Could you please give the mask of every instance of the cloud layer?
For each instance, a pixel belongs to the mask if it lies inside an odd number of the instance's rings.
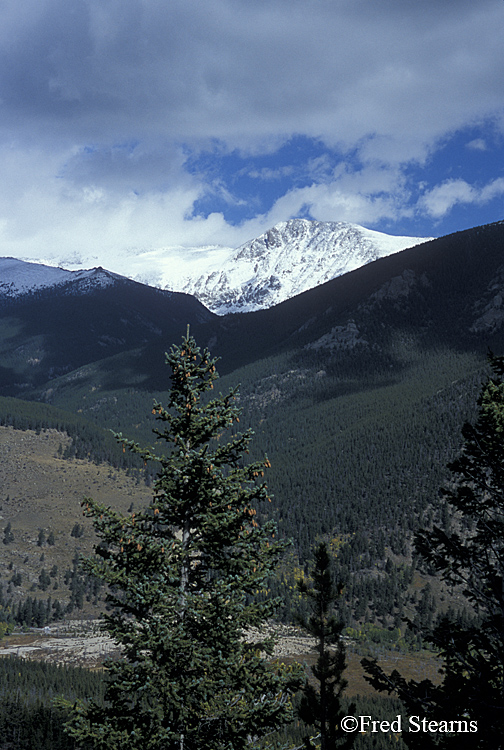
[[[470,174],[434,180],[429,167],[456,132],[466,131],[469,149],[476,155],[502,146],[504,58],[502,0],[424,0],[267,0],[169,0],[5,0],[0,11],[0,155],[3,177],[0,189],[0,225],[1,255],[49,257],[51,251],[96,252],[165,245],[222,243],[235,246],[277,221],[307,212],[316,219],[349,220],[370,226],[421,217],[438,221],[460,201],[477,205],[503,197],[500,171],[481,174],[474,185]],[[257,192],[281,175],[281,187],[266,204],[235,185],[239,165],[256,183]],[[312,142],[318,157],[298,159],[293,149],[290,163],[275,165],[275,156],[298,136]],[[220,161],[230,154],[235,156],[233,173]],[[233,206],[240,220],[231,218],[225,207]],[[204,212],[195,208],[206,200]]]

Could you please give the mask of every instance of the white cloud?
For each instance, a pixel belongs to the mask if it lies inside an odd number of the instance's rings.
[[[419,202],[419,207],[434,218],[438,219],[442,217],[457,203],[461,202],[470,203],[475,201],[477,193],[468,183],[461,179],[449,180],[425,193]]]
[[[497,178],[487,185],[482,188],[479,195],[479,202],[483,204],[488,202],[501,195],[504,194],[504,178]]]
[[[408,205],[409,196],[400,169],[369,166],[354,172],[342,164],[332,172],[331,179],[304,187],[292,189],[277,201],[264,219],[265,224],[273,224],[281,220],[298,215],[307,209],[313,218],[322,221],[339,220],[353,223],[370,224],[383,219],[396,220],[402,217],[412,215],[413,211]]]
[[[273,181],[283,179],[281,178],[293,175],[296,171],[294,166],[290,165],[276,168],[269,168],[265,167],[258,170],[257,169],[247,170],[243,171],[250,177],[267,181]]]
[[[90,0],[74,2],[59,0],[4,0],[0,9],[0,154],[3,184],[0,188],[0,253],[37,257],[62,251],[91,252],[100,247],[110,253],[126,248],[219,243],[236,246],[270,224],[295,214],[308,205],[315,218],[345,219],[364,224],[386,219],[393,221],[412,213],[411,188],[402,176],[405,164],[425,164],[448,134],[491,118],[502,128],[503,29],[504,5],[500,0],[427,0],[421,3],[405,0],[275,0]],[[212,174],[189,174],[187,168],[187,153],[217,146],[225,154],[236,148],[243,154],[274,153],[290,137],[303,134],[341,152],[350,161],[334,170],[324,155],[305,165],[305,187],[293,187],[266,212],[235,228],[218,211],[205,218],[193,217],[194,202],[212,190],[228,203],[239,202],[229,185]],[[420,206],[431,218],[443,217],[455,203],[490,200],[485,196],[502,192],[498,179],[479,191],[463,180],[444,183],[423,196]],[[249,174],[270,182],[291,176],[299,186],[299,165],[270,165]],[[466,145],[473,150],[483,149],[484,138],[475,138]]]
[[[460,179],[448,180],[430,190],[422,196],[418,203],[419,209],[425,212],[435,219],[439,219],[446,215],[456,204],[460,203],[482,205],[503,194],[504,194],[504,178],[498,178],[482,187],[473,187],[464,180]]]
[[[485,140],[481,138],[477,138],[472,140],[466,144],[466,147],[472,150],[481,151],[486,151],[487,149],[486,141]]]

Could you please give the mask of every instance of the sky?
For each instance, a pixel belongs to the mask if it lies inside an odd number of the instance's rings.
[[[40,260],[97,258],[105,264],[107,256],[159,248],[210,245],[237,247],[279,222],[298,217],[327,221],[346,221],[395,235],[438,236],[504,218],[504,0],[133,0],[2,0],[0,11],[0,255]]]

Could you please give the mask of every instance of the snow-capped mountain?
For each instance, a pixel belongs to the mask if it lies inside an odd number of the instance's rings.
[[[71,271],[60,268],[29,262],[8,258],[0,258],[0,297],[14,297],[50,287],[64,285],[74,282],[78,282],[78,286],[74,288],[80,293],[97,288],[101,288],[111,285],[119,276],[101,268],[97,268],[89,270]]]
[[[220,266],[210,262],[206,267],[199,267],[196,274],[172,282],[172,289],[192,294],[211,310],[220,315],[232,312],[247,312],[270,307],[375,260],[426,241],[430,238],[390,236],[355,225],[341,222],[321,222],[302,219],[294,219],[285,222],[281,222],[264,234],[233,251]]]
[[[193,295],[211,311],[220,315],[233,312],[248,312],[270,307],[375,260],[421,243],[430,238],[392,236],[343,222],[322,222],[303,219],[293,219],[278,224],[262,235],[235,249],[221,246],[189,247],[170,247],[145,250],[129,250],[116,257],[74,257],[67,253],[39,260],[42,265],[6,258],[0,260],[0,296],[19,294],[29,290],[66,283],[81,277],[83,284],[112,283],[117,274],[153,287]],[[100,268],[90,271],[74,270],[98,263],[105,264],[109,271]]]

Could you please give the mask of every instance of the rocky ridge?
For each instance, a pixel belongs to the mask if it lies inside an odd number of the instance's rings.
[[[12,297],[46,287],[80,282],[71,286],[72,292],[85,293],[97,285],[108,285],[123,277],[160,289],[191,294],[211,311],[219,315],[240,312],[250,312],[268,308],[373,261],[426,241],[425,238],[392,236],[349,223],[292,219],[280,223],[236,249],[219,246],[189,247],[169,247],[150,250],[129,250],[119,256],[68,257],[55,255],[36,263],[10,258],[0,258],[0,297]],[[111,270],[105,271],[100,267],[87,271],[80,270],[82,266],[95,264],[97,260]],[[78,259],[80,268],[75,265]]]
[[[231,254],[226,263],[219,268],[204,268],[198,276],[179,280],[176,290],[192,294],[211,310],[220,315],[236,312],[249,312],[271,307],[283,301],[380,258],[424,242],[426,238],[406,237],[396,237],[366,229],[357,225],[340,222],[322,222],[303,219],[293,219],[278,224],[267,232],[243,245]]]

